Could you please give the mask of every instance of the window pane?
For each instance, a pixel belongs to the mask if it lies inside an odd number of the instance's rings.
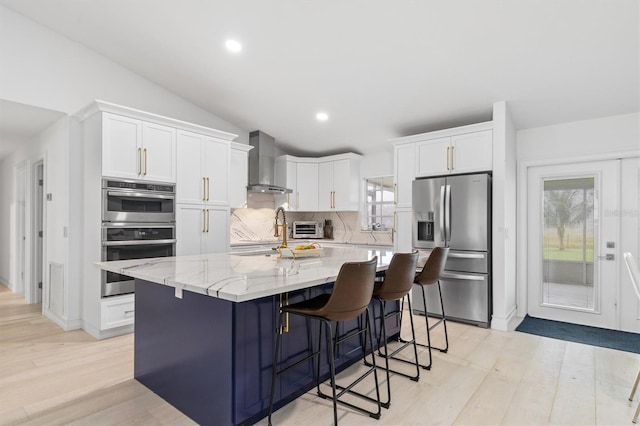
[[[544,181],[543,198],[544,202],[543,227],[543,304],[588,309],[593,310],[595,301],[593,253],[594,245],[594,177],[585,178],[552,179]]]
[[[392,216],[394,212],[394,206],[393,204],[389,204],[387,205],[382,205],[381,208],[381,214],[387,216]]]

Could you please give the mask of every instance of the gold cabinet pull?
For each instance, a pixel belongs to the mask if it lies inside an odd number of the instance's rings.
[[[142,174],[142,149],[140,148],[138,148],[138,169],[137,174],[140,175]]]
[[[449,164],[450,152],[450,147],[447,147],[446,158],[446,166],[447,170],[450,170]]]
[[[144,155],[144,176],[148,175],[147,174],[147,149],[145,148],[143,149]]]
[[[206,178],[207,186],[207,193],[206,200],[209,201],[210,199],[210,178],[208,177]]]
[[[394,189],[393,193],[394,197],[394,204],[397,204],[397,183],[394,183]]]
[[[209,233],[210,215],[210,210],[208,209],[206,209],[206,233]]]
[[[455,166],[454,168],[454,146],[452,146],[451,149],[451,170],[454,170]]]
[[[204,177],[202,177],[202,201],[206,201],[206,178]]]
[[[202,219],[202,233],[205,233],[206,231],[206,213],[205,209],[202,209],[202,214],[203,212]]]

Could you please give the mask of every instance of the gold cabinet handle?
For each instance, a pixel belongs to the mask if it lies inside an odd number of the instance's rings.
[[[147,149],[145,148],[143,149],[144,155],[144,176],[148,175],[147,174]]]
[[[206,233],[209,233],[210,215],[210,210],[208,209],[206,209]]]
[[[202,219],[202,233],[205,233],[206,231],[206,213],[205,209],[202,209],[202,214],[203,212]]]
[[[454,168],[454,146],[452,146],[451,149],[451,170],[454,170],[455,166]]]
[[[206,200],[209,201],[210,199],[210,178],[208,177],[206,178],[207,186],[207,193]]]
[[[142,174],[142,148],[138,148],[138,169],[137,174],[140,175]]]
[[[335,199],[335,191],[333,191],[332,201],[333,207],[334,208],[336,208]]]
[[[450,152],[450,147],[447,147],[446,158],[446,166],[447,170],[450,170],[449,164]]]
[[[206,177],[202,177],[202,201],[206,201]]]
[[[397,204],[397,183],[394,183],[394,189],[393,193],[394,197],[394,204]]]

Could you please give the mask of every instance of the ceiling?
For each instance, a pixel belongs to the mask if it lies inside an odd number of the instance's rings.
[[[387,139],[491,119],[493,101],[506,100],[518,129],[639,111],[640,84],[639,6],[637,0],[401,0],[397,1],[363,0],[339,1],[261,0],[209,1],[197,0],[0,0],[0,3],[88,47],[216,115],[249,131],[259,129],[275,136],[278,146],[293,154],[327,154],[351,149],[364,154],[389,147]],[[243,52],[233,55],[223,47],[228,37],[242,42]],[[329,113],[329,120],[319,123],[314,116],[319,110]]]
[[[2,142],[0,145],[0,160],[16,150],[22,145],[31,142],[34,137],[65,115],[64,113],[47,109],[21,104],[0,99],[0,139]]]

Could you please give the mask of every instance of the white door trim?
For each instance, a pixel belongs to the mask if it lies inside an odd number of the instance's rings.
[[[524,317],[528,312],[527,284],[528,278],[528,270],[527,266],[528,252],[527,218],[528,206],[528,188],[529,184],[528,179],[529,168],[534,167],[551,165],[580,163],[585,162],[633,158],[639,157],[638,150],[632,151],[622,151],[590,155],[572,157],[568,158],[538,159],[532,160],[522,159],[517,162],[517,236],[517,268],[516,275],[517,279],[516,290],[517,316]]]

